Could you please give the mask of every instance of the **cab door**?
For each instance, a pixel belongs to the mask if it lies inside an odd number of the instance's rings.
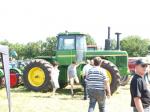
[[[58,62],[62,65],[68,65],[72,63],[72,61],[77,60],[75,59],[76,57],[75,44],[75,40],[74,36],[69,35],[67,36],[66,35],[58,37],[58,47],[56,53],[56,57]]]

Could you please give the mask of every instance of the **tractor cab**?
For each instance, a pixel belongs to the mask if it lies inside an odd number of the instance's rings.
[[[58,34],[57,39],[57,46],[56,57],[58,61],[59,62],[64,65],[68,65],[69,64],[73,62],[71,61],[77,60],[75,61],[80,62],[84,60],[85,58],[85,51],[87,50],[86,41],[86,35],[84,34],[73,32],[74,33],[65,32],[67,33],[62,33]]]

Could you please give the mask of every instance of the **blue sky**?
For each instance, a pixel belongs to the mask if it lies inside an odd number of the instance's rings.
[[[111,38],[115,38],[115,32],[122,32],[121,38],[125,37],[129,35],[138,35],[144,38],[150,38],[150,18],[149,13],[150,9],[148,0],[4,0],[0,2],[0,41],[6,39],[11,42],[15,43],[16,42],[24,43],[31,42],[39,40],[45,40],[49,36],[54,36],[60,32],[66,31],[64,30],[81,32],[90,34],[96,40],[99,45],[104,46],[104,39],[107,38],[107,27],[110,26],[111,28]]]

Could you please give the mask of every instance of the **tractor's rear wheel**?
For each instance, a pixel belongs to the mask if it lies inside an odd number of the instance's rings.
[[[115,65],[111,62],[107,60],[103,60],[101,64],[101,67],[105,69],[106,69],[107,75],[107,76],[109,79],[110,84],[111,94],[112,94],[116,91],[120,84],[120,76],[118,68],[115,66],[117,65]]]
[[[52,67],[50,63],[42,59],[36,59],[32,61],[28,64],[26,66],[23,73],[24,75],[23,74],[23,79],[25,87],[27,87],[27,89],[35,91],[43,91],[47,90],[46,91],[50,89],[51,87],[50,78],[51,80],[51,69]]]

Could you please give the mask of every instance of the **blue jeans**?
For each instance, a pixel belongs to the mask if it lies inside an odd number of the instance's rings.
[[[90,99],[88,112],[93,112],[95,107],[96,102],[98,102],[99,110],[99,112],[106,112],[105,109],[105,104],[106,96],[104,90],[89,89],[88,90],[88,94]]]
[[[144,107],[144,112],[150,112],[150,106],[145,108]],[[133,112],[138,112],[136,108],[134,106],[133,108]]]

